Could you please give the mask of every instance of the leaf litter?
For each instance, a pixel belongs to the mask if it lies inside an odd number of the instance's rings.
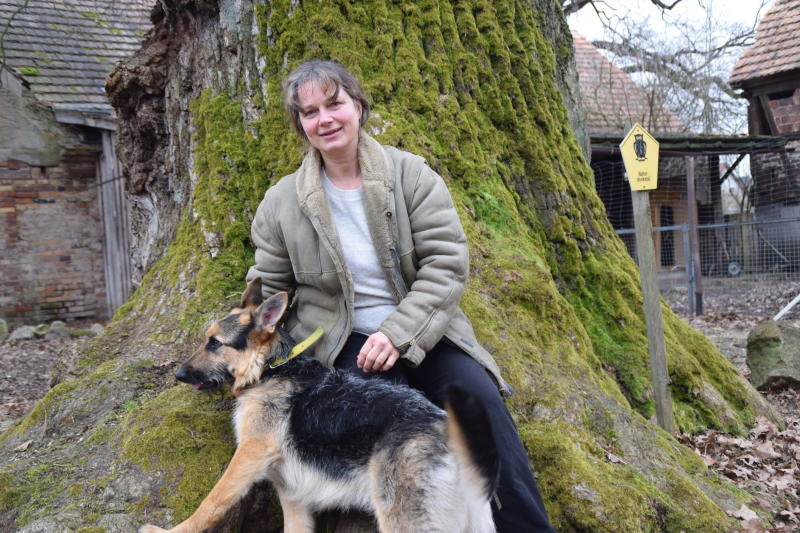
[[[786,533],[800,531],[800,477],[797,472],[800,461],[800,388],[798,384],[778,383],[772,389],[759,391],[784,418],[786,428],[780,428],[764,417],[758,417],[756,425],[746,437],[725,434],[716,430],[696,435],[680,435],[679,440],[701,456],[708,467],[726,478],[753,497],[730,515],[741,520],[739,532],[744,533]],[[746,378],[750,373],[746,360],[747,334],[758,324],[771,318],[800,292],[800,282],[766,276],[758,280],[736,279],[712,279],[704,285],[704,315],[688,317],[680,291],[666,292],[665,297],[684,320],[708,337]],[[792,309],[783,320],[800,327],[800,305]]]

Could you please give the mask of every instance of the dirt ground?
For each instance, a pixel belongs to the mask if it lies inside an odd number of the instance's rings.
[[[756,496],[733,515],[740,519],[742,533],[770,532],[785,533],[800,531],[800,480],[797,466],[800,461],[800,387],[794,386],[761,392],[784,418],[786,428],[779,428],[765,419],[759,419],[757,426],[745,437],[726,435],[713,431],[693,436],[682,436],[680,440],[703,457],[706,464],[745,490]],[[703,280],[703,316],[689,316],[686,289],[679,284],[662,284],[662,294],[673,309],[688,323],[711,339],[721,352],[747,377],[750,373],[746,360],[748,335],[754,326],[773,317],[800,293],[800,281],[767,275],[757,279],[721,278]],[[781,319],[800,328],[800,303]],[[771,518],[772,527],[766,529],[759,524],[758,515]]]
[[[733,436],[711,431],[701,435],[679,437],[684,444],[695,449],[704,459],[706,464],[752,494],[754,498],[734,514],[741,521],[743,533],[763,532],[784,533],[800,530],[800,482],[797,465],[800,460],[800,388],[765,391],[764,395],[785,418],[786,428],[779,428],[762,419],[747,437]],[[687,322],[710,338],[720,350],[746,377],[749,373],[746,362],[746,339],[749,332],[756,324],[773,316],[800,292],[800,282],[780,279],[744,279],[726,278],[704,280],[704,316],[688,317],[686,291],[677,283],[662,287],[662,293],[675,311]],[[48,390],[51,365],[60,351],[73,340],[30,340],[0,342],[0,433],[29,410]],[[800,304],[784,319],[800,327]],[[765,530],[756,519],[758,515],[770,518],[772,526]]]

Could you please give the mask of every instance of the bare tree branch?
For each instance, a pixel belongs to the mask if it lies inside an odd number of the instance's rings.
[[[649,92],[659,93],[654,100],[665,106],[691,130],[705,133],[718,132],[733,133],[744,124],[744,106],[738,95],[726,82],[734,61],[745,47],[754,43],[755,23],[745,26],[720,24],[713,0],[702,4],[705,9],[706,17],[696,20],[685,20],[672,16],[664,22],[669,25],[670,31],[654,30],[646,19],[617,16],[600,18],[605,28],[606,38],[593,41],[594,45],[605,53],[614,64],[628,74]],[[650,0],[660,8],[673,7],[678,2]],[[723,4],[717,1],[717,9]]]
[[[588,5],[592,5],[596,12],[600,13],[601,11],[596,4],[606,4],[606,2],[602,0],[562,0],[561,2],[564,13],[567,16],[577,12]],[[684,0],[674,0],[670,5],[659,0],[650,0],[651,3],[663,10],[670,10]]]

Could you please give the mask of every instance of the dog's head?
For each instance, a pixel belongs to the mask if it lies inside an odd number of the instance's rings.
[[[190,384],[199,390],[209,390],[217,388],[225,383],[231,383],[234,394],[241,392],[247,386],[259,380],[265,365],[274,355],[273,350],[282,340],[278,325],[288,307],[288,294],[284,292],[277,293],[266,300],[262,297],[261,278],[256,278],[248,284],[239,306],[231,310],[227,316],[214,322],[205,332],[203,344],[181,367],[176,374],[176,379]]]

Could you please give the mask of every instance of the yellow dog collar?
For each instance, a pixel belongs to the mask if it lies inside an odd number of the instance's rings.
[[[302,353],[319,339],[325,331],[321,328],[317,328],[311,335],[301,342],[294,346],[287,356],[281,359],[274,361],[269,364],[269,368],[274,369],[286,363],[297,356]]]

